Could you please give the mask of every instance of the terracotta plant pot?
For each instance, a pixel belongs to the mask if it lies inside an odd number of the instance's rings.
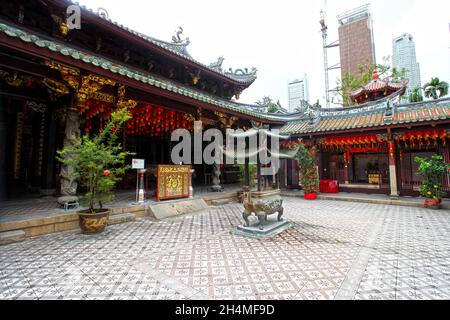
[[[440,203],[441,205],[442,200],[428,199],[426,199],[424,203],[424,207],[429,209],[438,210],[440,207]]]
[[[304,199],[307,200],[316,200],[317,198],[317,193],[305,193],[304,195]]]
[[[84,234],[95,234],[100,233],[104,231],[109,221],[110,212],[107,208],[102,210],[96,210],[96,214],[93,214],[88,210],[78,212],[79,220],[79,224],[81,229]]]

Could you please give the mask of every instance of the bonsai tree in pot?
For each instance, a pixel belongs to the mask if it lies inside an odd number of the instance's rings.
[[[438,155],[434,155],[431,159],[416,157],[415,160],[419,165],[418,174],[422,179],[420,187],[420,194],[426,198],[424,205],[427,208],[435,209],[439,209],[442,200],[446,193],[442,189],[442,184],[443,178],[446,172],[450,169],[450,165],[445,163],[442,156]]]
[[[113,190],[121,177],[129,167],[125,165],[126,157],[132,153],[122,151],[122,147],[118,141],[119,130],[131,117],[127,109],[119,109],[111,114],[111,118],[100,132],[91,138],[88,134],[77,140],[73,146],[69,146],[58,152],[58,160],[64,164],[73,168],[70,178],[77,180],[82,188],[86,191],[79,201],[89,209],[78,212],[81,230],[85,233],[95,233],[102,232],[105,228],[109,220],[109,210],[102,207],[104,202],[113,200],[114,196]]]
[[[304,191],[304,195],[305,199],[309,200],[313,200],[317,199],[317,194],[319,190],[319,180],[318,173],[316,168],[315,159],[315,152],[314,148],[309,149],[301,142],[298,147],[297,158],[299,165],[300,176],[301,184]]]

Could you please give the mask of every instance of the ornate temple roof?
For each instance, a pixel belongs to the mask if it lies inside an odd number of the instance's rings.
[[[362,87],[354,91],[350,92],[350,98],[354,101],[358,103],[364,102],[368,101],[369,95],[373,100],[377,100],[400,90],[404,91],[400,94],[403,94],[406,89],[408,82],[407,80],[399,82],[390,82],[388,78],[383,80],[379,78],[378,72],[377,68],[374,68],[372,76],[371,81]]]
[[[82,61],[87,64],[136,80],[151,86],[159,88],[194,99],[208,103],[215,106],[259,119],[264,120],[283,122],[283,118],[279,116],[260,113],[249,110],[248,105],[228,100],[220,99],[212,95],[196,89],[180,85],[180,84],[132,68],[124,65],[113,62],[105,58],[87,53],[75,48],[69,47],[65,42],[59,42],[54,39],[50,40],[3,23],[0,23],[0,33],[3,33],[12,38],[16,38],[28,44],[47,49],[53,52],[57,52],[64,56],[77,60]]]
[[[307,111],[296,119],[290,119],[285,125],[281,127],[280,132],[284,134],[301,135],[315,133],[327,133],[337,131],[355,130],[405,124],[444,120],[450,120],[450,99],[444,99],[412,104],[400,105],[395,102],[398,97],[398,92],[379,101],[366,104],[366,105],[353,108],[343,109],[314,109]]]
[[[313,133],[327,133],[336,131],[355,130],[405,124],[445,120],[450,120],[450,99],[443,99],[413,104],[402,105],[398,103],[403,90],[398,90],[393,94],[376,101],[370,102],[353,108],[337,109],[319,109],[312,106],[307,106],[304,111],[291,114],[268,114],[250,110],[257,106],[221,99],[196,89],[184,86],[166,79],[155,76],[109,60],[102,57],[93,55],[68,46],[67,43],[45,38],[0,22],[0,35],[5,35],[11,38],[18,39],[28,45],[52,51],[94,67],[103,69],[111,72],[143,83],[149,86],[155,87],[213,105],[219,108],[255,118],[262,122],[267,121],[279,123],[281,127],[280,131],[284,134],[301,135]]]
[[[154,38],[131,29],[105,16],[101,16],[96,12],[89,8],[74,1],[68,0],[64,0],[68,3],[78,5],[82,10],[87,11],[91,14],[98,16],[98,19],[102,19],[126,31],[147,41],[181,57],[198,65],[222,76],[224,76],[232,80],[240,83],[244,85],[249,85],[257,79],[257,71],[254,67],[249,71],[245,69],[238,69],[235,71],[224,71],[221,67],[219,68],[209,65],[204,64],[195,59],[188,53],[187,48],[190,43],[189,38],[181,39],[180,35],[181,35],[184,29],[180,28],[176,35],[172,38],[172,42],[168,42]]]

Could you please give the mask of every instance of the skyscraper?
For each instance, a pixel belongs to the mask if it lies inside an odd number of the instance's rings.
[[[304,79],[297,79],[289,82],[288,85],[289,112],[295,112],[296,108],[301,108],[303,100],[309,103],[309,88],[307,76],[305,73]]]
[[[343,77],[347,73],[357,76],[359,75],[359,65],[371,65],[376,64],[372,17],[369,4],[364,5],[344,13],[337,16],[340,25],[339,30],[340,57],[341,65],[341,73]]]
[[[416,55],[415,44],[412,35],[408,34],[404,34],[394,39],[393,40],[393,46],[392,63],[393,67],[400,71],[400,70],[405,69],[406,71],[406,77],[409,81],[407,92],[409,93],[417,87],[421,87],[421,83],[420,66],[416,59]]]

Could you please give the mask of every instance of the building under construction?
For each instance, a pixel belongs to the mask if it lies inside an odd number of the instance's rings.
[[[374,39],[373,34],[373,28],[372,17],[369,4],[364,5],[344,13],[337,16],[339,23],[339,37],[340,49],[341,75],[343,76],[347,73],[352,74],[356,76],[359,75],[359,65],[372,65],[376,63]]]

